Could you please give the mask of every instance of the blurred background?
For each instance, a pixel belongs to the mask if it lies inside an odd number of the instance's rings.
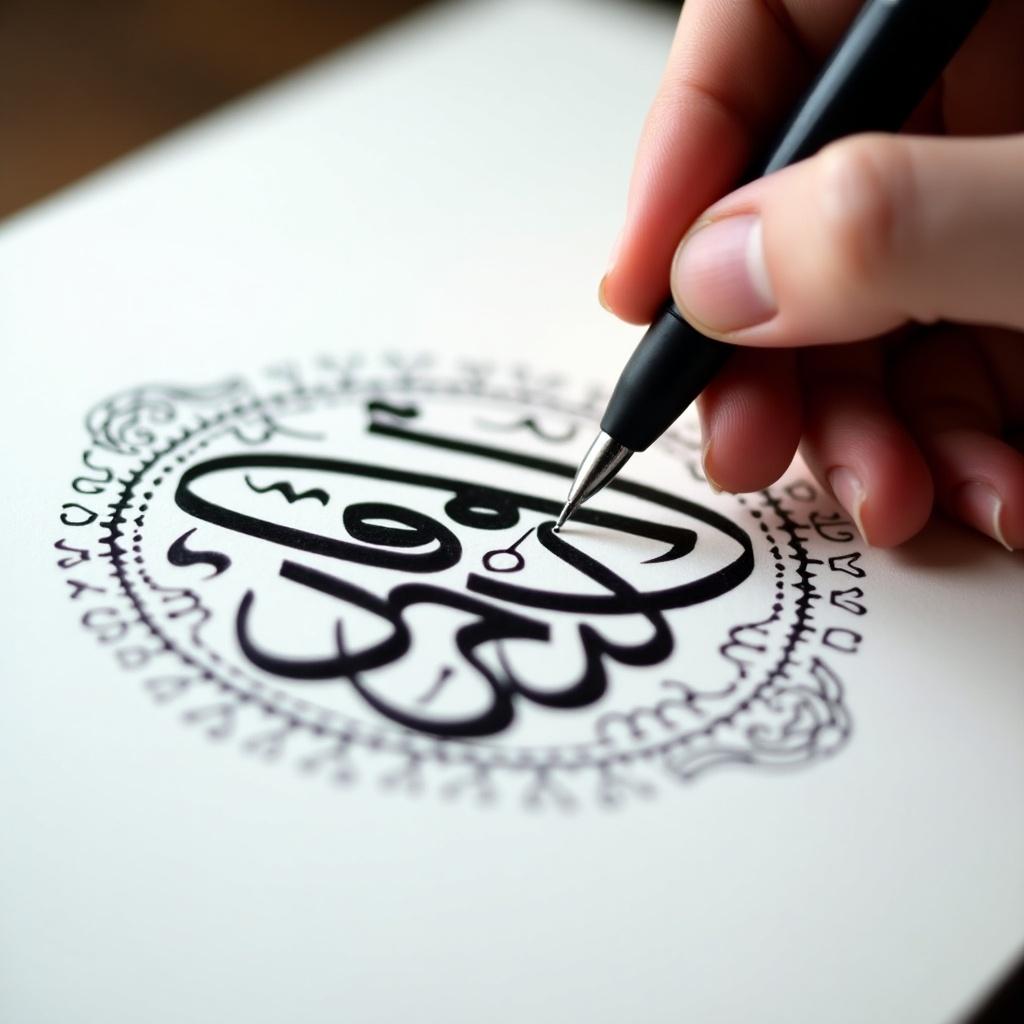
[[[425,4],[427,0],[137,0],[0,0],[0,219],[144,143],[312,59],[351,42]]]
[[[0,220],[123,154],[315,58],[352,43],[395,20],[443,0],[0,0]],[[626,0],[630,2],[678,6],[680,0]]]

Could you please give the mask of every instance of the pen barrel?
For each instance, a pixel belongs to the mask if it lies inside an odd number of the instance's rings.
[[[601,421],[601,429],[633,452],[645,450],[669,428],[692,398],[709,383],[731,354],[732,346],[706,337],[682,319],[674,305],[669,304],[649,328],[623,369]]]
[[[740,181],[753,180],[811,156],[832,141],[865,131],[898,131],[917,107],[988,6],[991,0],[868,0],[792,115],[767,151],[754,160]]]

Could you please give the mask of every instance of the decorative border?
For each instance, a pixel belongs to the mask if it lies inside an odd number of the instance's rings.
[[[860,634],[843,626],[815,626],[814,602],[822,598],[814,582],[824,561],[808,554],[806,536],[844,547],[844,553],[829,560],[829,570],[863,579],[858,552],[845,550],[857,537],[844,517],[810,508],[806,523],[789,510],[774,489],[737,500],[749,515],[774,563],[776,599],[766,619],[733,628],[719,652],[735,666],[737,681],[747,679],[768,628],[780,620],[790,587],[797,593],[781,655],[746,699],[702,728],[633,749],[593,751],[594,744],[512,749],[427,737],[390,725],[376,729],[250,679],[243,686],[234,681],[242,673],[201,644],[200,629],[210,614],[193,590],[161,587],[145,568],[141,543],[146,511],[156,489],[218,432],[232,432],[240,444],[255,445],[290,431],[275,418],[297,405],[358,395],[369,398],[408,393],[464,395],[596,420],[605,396],[593,389],[576,402],[565,399],[562,379],[519,369],[504,374],[479,362],[439,371],[427,356],[389,356],[379,362],[322,358],[310,373],[293,365],[272,367],[265,373],[275,390],[261,396],[241,377],[202,390],[152,385],[123,392],[92,408],[85,421],[92,443],[82,457],[87,471],[72,482],[73,492],[90,500],[64,503],[61,524],[94,533],[87,547],[71,547],[63,536],[55,546],[66,555],[58,560],[75,601],[89,604],[80,620],[160,704],[181,704],[181,718],[213,740],[238,739],[243,751],[269,761],[289,759],[306,773],[321,773],[342,784],[355,780],[361,758],[386,767],[376,777],[385,788],[419,792],[427,788],[426,768],[444,775],[435,788],[444,797],[470,796],[487,803],[498,795],[498,778],[515,778],[525,806],[576,807],[588,787],[605,807],[654,794],[659,780],[689,781],[711,767],[732,764],[778,768],[797,766],[834,753],[849,740],[851,724],[839,678],[823,655],[852,654],[861,644]],[[613,720],[635,733],[669,717],[673,707],[695,708],[708,695],[683,684],[665,682],[674,692],[656,705],[602,716],[607,732]],[[170,616],[195,615],[196,651],[184,650],[159,628],[146,600],[173,605]],[[830,605],[858,617],[865,613],[860,586],[831,593]],[[782,491],[794,506],[814,504],[818,492],[809,481],[796,481]],[[678,433],[669,439],[699,479],[698,442]],[[149,592],[145,599],[131,577],[133,571]],[[786,583],[787,562],[797,581]],[[92,579],[82,581],[87,561]]]

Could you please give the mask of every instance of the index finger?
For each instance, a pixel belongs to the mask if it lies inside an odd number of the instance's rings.
[[[670,265],[677,243],[697,215],[731,188],[756,149],[816,71],[860,6],[856,0],[690,0],[682,11],[664,75],[644,127],[633,170],[624,229],[601,289],[603,303],[626,321],[647,323],[667,296]]]

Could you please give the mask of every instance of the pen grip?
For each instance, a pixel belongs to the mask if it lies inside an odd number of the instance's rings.
[[[698,394],[713,378],[732,353],[733,346],[706,337],[682,319],[674,304],[669,303],[647,331],[623,369],[601,421],[601,429],[632,451],[644,451],[671,426],[692,396]]]

